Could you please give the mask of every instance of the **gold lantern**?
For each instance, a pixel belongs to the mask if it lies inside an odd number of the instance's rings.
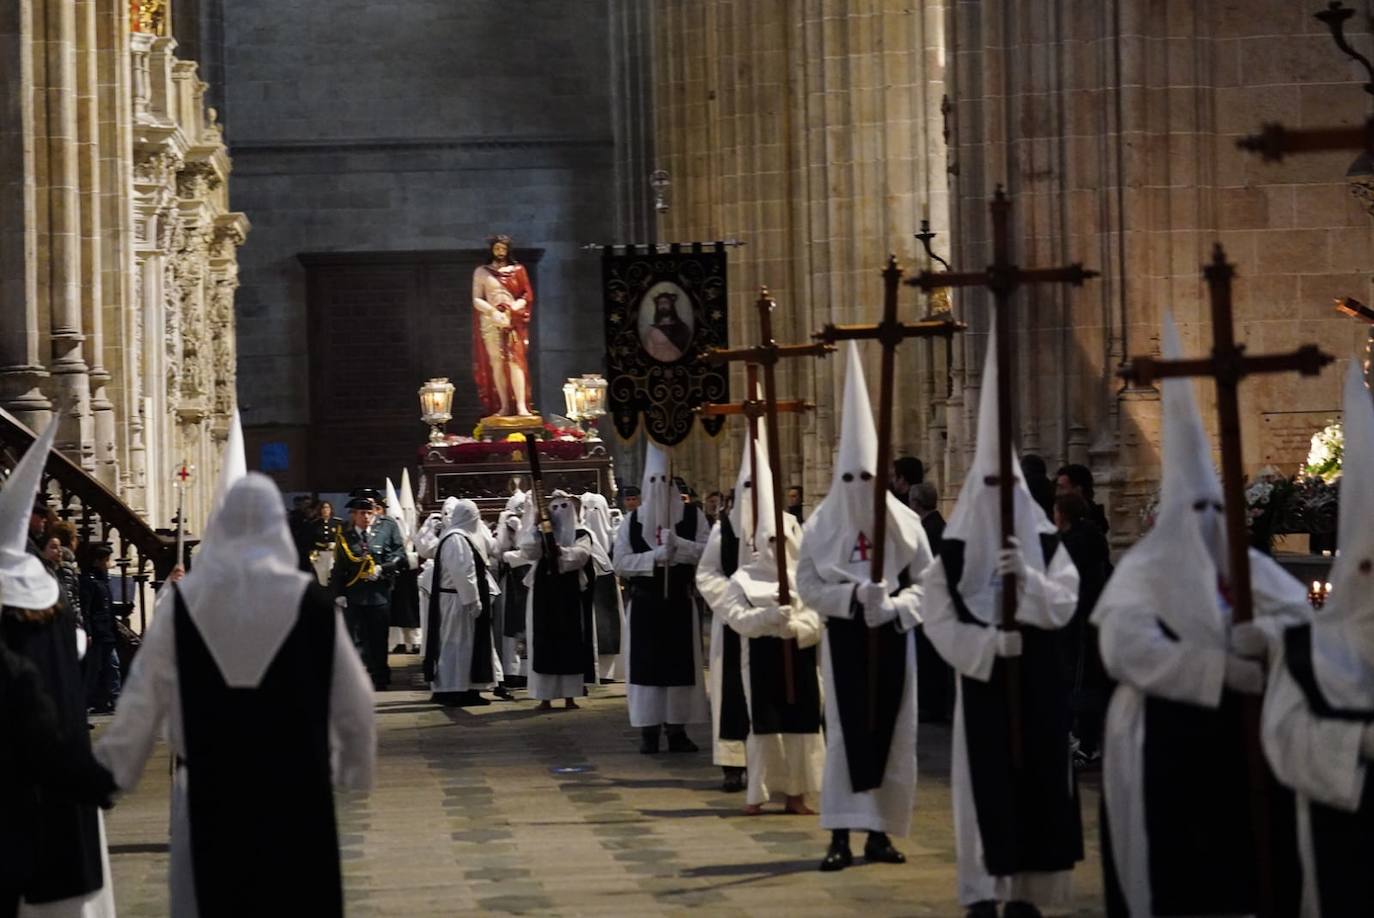
[[[447,377],[430,378],[418,391],[421,407],[421,414],[423,422],[431,427],[431,431],[428,442],[430,446],[443,446],[446,442],[446,436],[443,427],[451,418],[451,406],[455,388]]]

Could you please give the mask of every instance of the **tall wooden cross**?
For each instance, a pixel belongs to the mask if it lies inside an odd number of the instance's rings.
[[[1013,392],[1011,360],[1013,346],[1012,323],[1012,297],[1020,286],[1041,283],[1067,283],[1076,287],[1098,274],[1077,263],[1061,267],[1022,268],[1011,262],[1009,227],[1010,202],[999,184],[990,205],[993,231],[993,263],[982,271],[962,272],[924,272],[909,283],[927,292],[938,287],[984,287],[993,293],[995,304],[998,428],[998,473],[984,482],[999,487],[1001,545],[1007,549],[1015,533],[1014,501],[1015,471],[1012,466],[1013,428]],[[1008,724],[1012,763],[1018,766],[1021,760],[1019,660],[1012,657],[1004,660],[1008,695]],[[1005,630],[1016,630],[1017,588],[1015,575],[1006,574],[1002,580],[1000,627]],[[1025,551],[1035,550],[1037,546],[1022,546]]]
[[[768,460],[772,472],[773,518],[775,537],[774,553],[777,566],[778,598],[780,605],[788,605],[791,601],[787,562],[786,531],[784,527],[785,510],[782,479],[780,434],[778,416],[785,408],[777,395],[776,366],[783,359],[807,357],[823,357],[834,351],[834,344],[820,343],[778,345],[770,322],[776,304],[766,287],[762,287],[756,305],[759,314],[760,343],[753,347],[711,350],[704,356],[707,361],[720,363],[741,362],[758,368],[757,373],[762,376],[763,396],[762,416],[766,424]],[[792,704],[795,700],[794,658],[796,642],[790,638],[783,641],[784,680],[787,700]],[[751,466],[756,470],[757,409],[752,417],[747,409],[744,413],[750,417]],[[757,499],[754,518],[756,528],[759,522]],[[754,385],[751,380],[749,396],[754,402]],[[806,410],[804,404],[793,410]],[[753,491],[759,490],[756,479]]]
[[[1215,381],[1221,455],[1223,495],[1227,537],[1229,583],[1233,622],[1240,623],[1253,618],[1253,600],[1249,559],[1238,391],[1240,381],[1250,375],[1295,371],[1312,377],[1335,358],[1308,344],[1286,353],[1251,356],[1235,341],[1231,290],[1234,268],[1227,260],[1219,242],[1204,273],[1209,289],[1213,343],[1210,357],[1164,360],[1148,356],[1134,356],[1118,371],[1118,376],[1142,386],[1164,378],[1210,377]],[[1268,774],[1259,741],[1260,699],[1247,695],[1243,701],[1249,741],[1247,745],[1251,783],[1260,916],[1276,916],[1266,784]]]
[[[905,324],[898,319],[898,294],[902,271],[894,255],[890,255],[882,275],[884,282],[883,317],[876,325],[827,325],[813,337],[830,344],[843,340],[877,340],[882,347],[878,425],[877,467],[874,471],[874,493],[870,564],[870,580],[880,583],[883,579],[887,518],[888,471],[891,464],[891,444],[893,423],[896,349],[907,338],[948,337],[967,328],[963,323],[950,320],[925,320]],[[878,702],[878,635],[876,629],[868,629],[868,712],[870,729],[875,727]]]

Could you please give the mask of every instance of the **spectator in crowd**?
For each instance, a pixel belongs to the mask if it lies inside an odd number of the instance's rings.
[[[713,490],[706,495],[703,504],[703,509],[710,524],[714,525],[719,518],[723,501],[723,496],[721,492],[717,490]]]
[[[939,494],[933,483],[923,481],[909,490],[909,507],[919,515],[929,541],[933,556],[939,557],[941,544],[946,523],[938,508]]]
[[[924,466],[920,459],[912,456],[902,456],[895,460],[891,479],[891,491],[905,504],[910,505],[910,488],[924,480]]]
[[[27,548],[30,554],[41,558],[45,547],[46,537],[52,527],[57,521],[57,517],[40,494],[35,503],[29,519]]]
[[[1053,518],[1056,489],[1055,483],[1048,478],[1046,461],[1039,455],[1027,454],[1021,457],[1020,463],[1023,476],[1034,500],[1044,511],[1048,519]]]
[[[620,493],[623,515],[627,516],[639,508],[641,501],[641,492],[639,486],[627,485],[621,489]]]
[[[59,583],[64,598],[77,621],[77,627],[84,630],[86,626],[80,603],[80,573],[76,560],[77,535],[75,526],[66,520],[54,524],[47,542],[47,560]]]
[[[1090,617],[1107,580],[1109,568],[1109,550],[1105,536],[1091,519],[1089,505],[1078,493],[1058,495],[1054,504],[1054,522],[1062,542],[1079,573],[1079,590],[1076,608],[1070,624],[1063,629],[1065,674],[1071,689],[1073,725],[1072,731],[1075,765],[1080,768],[1096,766],[1101,760],[1100,743],[1110,685],[1100,656],[1097,626],[1090,624]]]
[[[1109,525],[1104,508],[1094,500],[1094,482],[1092,472],[1087,466],[1080,464],[1071,464],[1061,467],[1056,474],[1056,496],[1067,494],[1076,494],[1085,501],[1089,509],[1088,517],[1099,529],[1104,536],[1109,532]]]
[[[786,495],[786,512],[794,516],[799,523],[804,522],[804,513],[803,504],[804,496],[802,487],[795,484],[787,488]]]
[[[916,625],[915,632],[917,658],[918,706],[918,719],[924,723],[948,723],[953,715],[955,686],[953,668],[934,650],[921,625]],[[946,523],[938,508],[939,502],[938,490],[932,482],[924,481],[909,488],[910,507],[920,518],[934,557],[939,557]]]
[[[81,607],[84,611],[89,644],[84,662],[84,677],[87,706],[93,713],[112,713],[121,688],[121,678],[116,646],[116,635],[113,604],[109,581],[109,568],[113,550],[108,543],[86,543],[82,552],[79,594]]]

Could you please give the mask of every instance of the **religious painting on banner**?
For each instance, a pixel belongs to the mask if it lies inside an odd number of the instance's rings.
[[[718,243],[689,245],[607,247],[603,259],[603,289],[609,412],[622,439],[633,437],[642,419],[647,434],[658,443],[670,447],[685,440],[698,416],[695,409],[703,404],[728,400],[728,369],[704,361],[706,351],[727,345],[727,281],[725,247]],[[702,416],[702,426],[713,436],[719,432],[725,418]]]

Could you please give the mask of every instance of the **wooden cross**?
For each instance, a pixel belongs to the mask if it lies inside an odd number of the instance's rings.
[[[1134,356],[1118,371],[1118,376],[1142,386],[1164,378],[1210,377],[1215,381],[1221,450],[1222,481],[1227,538],[1229,583],[1233,623],[1246,622],[1253,618],[1253,600],[1249,560],[1238,392],[1239,382],[1248,375],[1296,371],[1305,376],[1314,376],[1335,358],[1308,344],[1286,353],[1251,356],[1235,341],[1231,289],[1234,267],[1227,262],[1222,245],[1215,245],[1212,261],[1203,270],[1209,288],[1213,342],[1211,356],[1200,358],[1164,360],[1148,356]],[[1260,698],[1246,695],[1242,700],[1247,726],[1249,759],[1258,872],[1260,916],[1276,915],[1270,842],[1269,811],[1265,789],[1268,774],[1259,742]]]
[[[1010,202],[999,184],[990,205],[993,228],[993,263],[982,271],[964,272],[924,272],[909,283],[927,292],[938,287],[984,287],[994,294],[995,308],[998,426],[998,474],[984,481],[999,488],[1001,543],[1007,549],[1015,534],[1014,499],[1015,472],[1012,466],[1013,428],[1013,393],[1011,363],[1012,347],[1012,296],[1020,286],[1041,283],[1067,283],[1077,287],[1086,280],[1098,276],[1097,272],[1084,269],[1080,263],[1050,268],[1022,268],[1012,263],[1009,233]],[[1021,760],[1019,660],[1010,656],[1004,660],[1008,695],[1008,724],[1012,763],[1018,767]],[[1007,574],[1002,577],[1000,628],[1016,631],[1017,587],[1015,575]],[[1037,546],[1022,546],[1023,551],[1034,551]]]
[[[894,255],[890,255],[882,275],[884,282],[884,304],[881,322],[871,325],[827,325],[813,337],[832,345],[838,340],[877,340],[882,348],[878,426],[877,467],[874,471],[874,495],[870,566],[870,579],[876,583],[883,580],[886,541],[888,472],[891,461],[891,445],[893,421],[896,348],[907,338],[948,337],[967,328],[963,323],[950,320],[924,320],[913,323],[902,323],[898,317],[898,291],[902,273]],[[868,629],[868,712],[870,729],[875,728],[878,702],[878,636],[875,629]]]
[[[772,473],[773,515],[775,538],[774,551],[777,570],[779,605],[791,604],[790,587],[786,564],[787,554],[778,415],[785,409],[777,396],[776,367],[780,360],[805,357],[824,357],[835,350],[834,343],[778,344],[773,334],[771,319],[776,304],[766,287],[761,287],[756,306],[759,315],[760,343],[754,347],[730,349],[713,349],[705,355],[706,361],[716,363],[745,362],[747,367],[758,367],[756,373],[762,376],[764,398],[762,416],[766,423],[768,458]],[[783,639],[783,660],[786,697],[789,704],[795,702],[794,660],[796,644],[794,639]],[[754,451],[757,440],[757,412],[752,415],[745,411],[750,420],[751,465],[755,475],[754,492],[758,490],[756,471],[758,467]],[[754,521],[756,529],[760,521],[756,496]],[[751,378],[749,396],[754,402],[754,383]]]

